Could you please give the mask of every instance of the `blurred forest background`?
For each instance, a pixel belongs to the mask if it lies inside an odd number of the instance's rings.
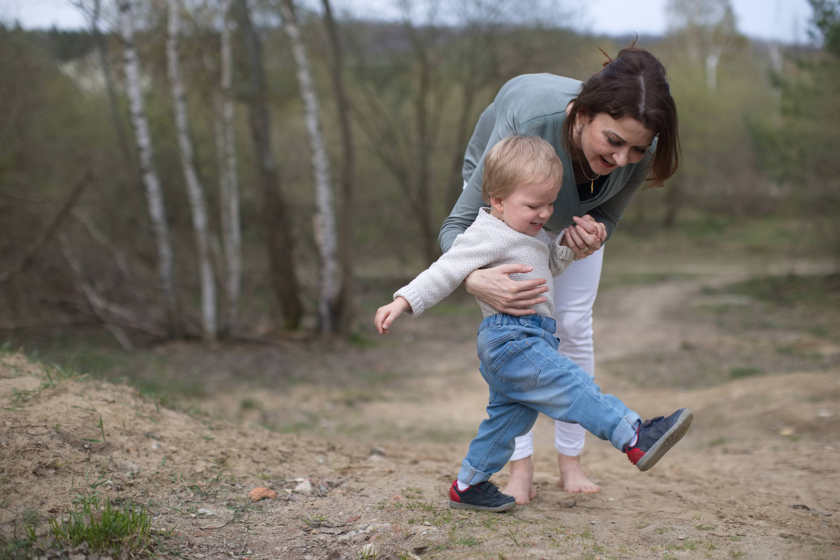
[[[353,340],[369,327],[368,311],[360,311],[360,295],[377,286],[395,287],[438,256],[437,231],[458,195],[463,152],[478,116],[508,79],[523,73],[547,72],[584,80],[605,60],[599,48],[613,55],[634,37],[592,36],[570,30],[574,14],[561,3],[517,0],[401,1],[402,21],[351,19],[339,0],[299,3],[289,0],[74,0],[89,22],[87,31],[27,30],[14,26],[0,27],[0,337],[0,342],[89,327],[126,349],[174,338],[252,340],[321,331]],[[757,224],[748,240],[757,250],[840,261],[840,1],[808,0],[815,11],[809,46],[756,41],[741,35],[728,0],[669,0],[669,33],[638,40],[665,63],[679,109],[684,165],[664,188],[643,191],[627,212],[616,235],[635,239],[689,237],[696,243],[735,224]]]

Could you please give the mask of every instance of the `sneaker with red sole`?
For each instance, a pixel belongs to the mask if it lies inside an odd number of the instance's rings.
[[[625,452],[630,462],[642,471],[646,471],[652,467],[685,435],[693,420],[693,413],[688,409],[680,409],[668,417],[656,417],[641,424],[637,430],[638,439],[634,446],[626,448]]]
[[[484,481],[480,483],[473,485],[462,491],[458,490],[457,479],[452,485],[449,492],[450,500],[449,507],[460,509],[470,509],[494,512],[503,512],[512,509],[516,506],[516,502],[514,498],[499,491],[498,487],[488,481]]]

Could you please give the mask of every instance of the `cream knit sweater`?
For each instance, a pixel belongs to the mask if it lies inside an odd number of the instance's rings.
[[[492,216],[487,208],[481,208],[475,222],[456,238],[450,250],[406,286],[396,292],[393,297],[402,296],[412,306],[409,314],[418,315],[442,300],[456,289],[472,271],[504,264],[515,264],[519,263],[534,267],[530,273],[509,275],[514,281],[538,278],[548,279],[561,274],[573,259],[574,255],[570,248],[560,245],[562,234],[552,241],[548,234],[541,229],[535,237],[520,233],[511,228],[501,220]],[[553,316],[553,282],[548,281],[549,292],[541,294],[547,301],[532,307],[538,315],[549,317]],[[485,317],[498,314],[497,310],[477,298],[478,303]]]

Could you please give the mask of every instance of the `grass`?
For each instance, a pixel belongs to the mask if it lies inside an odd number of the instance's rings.
[[[13,534],[0,536],[0,560],[19,560],[42,557],[49,551],[59,551],[64,558],[65,551],[85,544],[90,551],[117,557],[124,556],[135,557],[143,555],[153,555],[156,547],[167,534],[155,532],[151,527],[152,516],[143,507],[131,506],[123,508],[113,507],[109,501],[101,502],[95,493],[78,496],[74,503],[74,510],[67,515],[51,519],[46,529],[38,524],[38,513],[33,510],[26,510],[15,523]]]
[[[761,368],[753,367],[732,367],[729,373],[731,378],[736,379],[755,376],[757,375],[761,375],[765,372]]]
[[[50,521],[50,527],[55,540],[62,545],[73,547],[86,543],[93,551],[118,556],[124,551],[131,555],[136,555],[151,552],[153,543],[151,524],[152,516],[142,508],[131,506],[124,509],[115,509],[107,499],[102,505],[96,495],[87,495],[82,497],[75,506],[75,510],[65,517],[60,517]]]

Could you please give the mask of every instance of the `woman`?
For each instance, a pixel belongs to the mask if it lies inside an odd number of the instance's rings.
[[[484,154],[500,140],[513,134],[542,137],[553,145],[564,166],[563,185],[554,204],[554,212],[545,229],[550,232],[567,231],[563,241],[579,258],[555,281],[555,316],[561,352],[594,376],[594,356],[592,336],[592,310],[603,264],[603,243],[609,238],[633,197],[647,179],[660,186],[675,173],[679,163],[678,115],[661,63],[645,49],[630,44],[585,83],[549,74],[525,75],[509,80],[480,118],[465,154],[464,191],[441,229],[439,241],[444,253],[474,220],[482,204],[481,187]],[[544,280],[517,281],[508,275],[528,270],[520,264],[475,271],[466,280],[466,289],[502,313],[521,315],[534,313],[528,307],[545,300],[539,295],[548,290]],[[568,492],[599,492],[599,487],[586,478],[579,461],[584,441],[584,431],[579,425],[557,422],[555,431],[561,486]],[[514,496],[519,504],[527,504],[534,497],[532,453],[532,436],[530,432],[516,439],[516,450],[511,461],[511,478],[503,493]]]

